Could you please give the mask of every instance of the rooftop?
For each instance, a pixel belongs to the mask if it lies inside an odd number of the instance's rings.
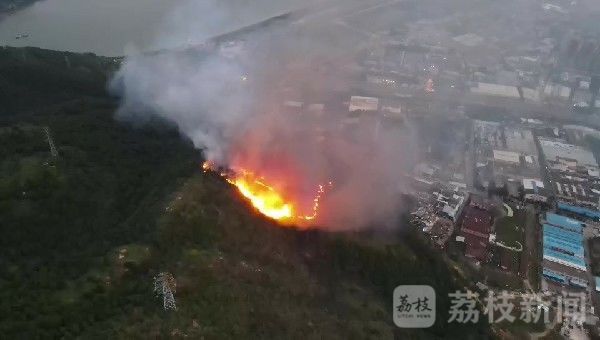
[[[543,259],[563,265],[578,270],[586,272],[586,265],[584,260],[564,253],[547,248],[544,248],[543,253]]]
[[[583,235],[579,232],[575,232],[548,224],[543,224],[543,259],[552,262],[578,270],[582,271],[586,271],[586,264],[584,258]],[[561,224],[567,224],[567,220],[562,216],[554,214],[549,214],[546,217],[556,223]],[[570,221],[572,226],[576,221]]]
[[[472,235],[465,235],[465,242],[466,246],[465,255],[468,257],[474,258],[480,261],[485,262],[487,259],[487,247],[488,243],[480,238]]]
[[[349,112],[360,111],[377,111],[379,104],[379,99],[374,97],[370,97],[352,96],[349,107]]]
[[[487,211],[475,207],[469,206],[465,208],[465,213],[462,224],[462,231],[465,233],[474,235],[480,237],[487,238],[491,230],[492,220],[492,215]]]
[[[586,207],[584,207],[568,204],[564,202],[558,202],[557,205],[558,209],[564,210],[570,212],[577,214],[581,216],[597,220],[600,219],[600,211],[591,209]]]
[[[574,219],[553,213],[548,212],[546,215],[546,221],[551,224],[557,226],[576,232],[582,232],[582,228],[585,227],[583,223]]]
[[[587,277],[587,275],[583,272],[568,266],[561,265],[561,264],[544,259],[542,263],[543,268],[569,276],[584,279],[588,278]]]
[[[550,139],[546,138],[540,138],[539,141],[546,160],[553,161],[559,158],[576,160],[579,165],[592,166],[596,167],[598,164],[592,152],[580,146],[569,144],[561,140]]]
[[[533,135],[531,131],[526,129],[515,128],[511,128],[507,127],[504,131],[506,142],[506,148],[513,151],[520,152],[530,155],[537,155],[537,150],[534,141]]]
[[[497,161],[504,161],[502,162],[512,163],[517,165],[520,164],[520,158],[519,153],[511,151],[499,150],[493,150],[494,159]]]
[[[474,86],[469,89],[472,93],[492,96],[503,97],[516,98],[520,98],[520,96],[517,87],[497,84],[479,82]]]
[[[535,190],[535,188],[544,188],[544,182],[538,179],[523,179],[522,181],[524,189],[527,190]]]

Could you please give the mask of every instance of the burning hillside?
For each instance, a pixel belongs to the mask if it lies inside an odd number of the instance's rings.
[[[239,193],[247,199],[257,211],[264,215],[277,221],[283,225],[310,226],[318,221],[320,202],[327,189],[333,186],[332,181],[326,184],[319,184],[313,197],[309,205],[304,202],[299,202],[296,195],[285,191],[270,184],[268,180],[246,169],[235,170],[218,172],[229,183],[236,187]],[[208,161],[203,163],[202,167],[205,172],[217,170],[211,162]],[[304,211],[300,208],[306,206],[310,206],[309,211]]]
[[[412,162],[410,129],[396,122],[391,122],[378,112],[378,100],[372,108],[354,110],[349,101],[357,90],[350,86],[361,77],[360,67],[346,52],[329,49],[330,44],[310,43],[297,44],[287,35],[296,33],[283,31],[248,34],[238,56],[222,55],[219,49],[208,47],[200,53],[194,51],[129,56],[113,80],[113,88],[118,89],[123,99],[118,114],[120,118],[143,121],[146,115],[158,115],[175,123],[214,166],[207,164],[205,170],[228,169],[222,175],[260,212],[284,225],[307,227],[319,226],[331,230],[353,229],[376,225],[394,226],[402,205],[400,192],[404,184],[403,171]]]

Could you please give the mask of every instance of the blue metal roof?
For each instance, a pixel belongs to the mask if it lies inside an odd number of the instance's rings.
[[[577,257],[565,254],[547,248],[543,248],[543,253],[544,257],[548,257],[547,256],[555,258],[566,262],[571,264],[576,267],[578,267],[583,270],[585,270],[586,266],[585,262],[583,259],[577,258]]]
[[[573,243],[579,243],[583,242],[583,234],[576,233],[563,229],[547,224],[543,224],[543,235],[545,236],[549,235],[553,237],[567,241]]]
[[[566,277],[557,273],[548,270],[544,268],[543,271],[543,275],[555,281],[562,282],[560,283],[565,283],[566,281]]]
[[[573,244],[578,244],[582,242],[581,240],[571,235],[558,232],[554,231],[544,230],[544,236],[551,237],[555,239],[564,241]]]
[[[574,219],[556,214],[552,213],[546,213],[546,221],[551,224],[557,226],[565,228],[571,230],[575,232],[579,232],[581,233],[584,226],[583,223]]]
[[[547,247],[560,249],[567,252],[579,257],[583,258],[584,252],[584,248],[580,243],[579,245],[568,242],[561,240],[548,236],[544,236],[543,241],[543,245],[545,249]]]
[[[589,218],[596,219],[596,220],[600,219],[600,211],[595,210],[584,207],[577,206],[569,204],[562,202],[558,202],[557,205],[558,208],[567,211],[581,215]]]

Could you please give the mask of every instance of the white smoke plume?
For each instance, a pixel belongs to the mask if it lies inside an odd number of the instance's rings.
[[[129,55],[112,81],[112,88],[121,93],[122,104],[118,112],[118,117],[136,120],[150,114],[157,114],[171,121],[203,151],[207,159],[226,167],[242,166],[255,171],[286,192],[293,192],[295,200],[306,203],[300,208],[309,209],[317,183],[333,182],[333,187],[324,198],[316,224],[331,229],[348,229],[383,224],[392,225],[401,212],[400,190],[404,183],[403,173],[412,160],[409,136],[405,127],[384,121],[375,113],[350,116],[347,104],[360,73],[354,52],[339,48],[348,39],[345,35],[328,29],[328,23],[314,22],[306,33],[294,23],[255,30],[243,36],[243,42],[205,48],[190,48],[176,51]],[[217,21],[237,16],[247,18],[254,17],[261,11],[255,8],[249,13],[231,9],[219,2],[190,1],[186,7],[177,8],[158,38],[157,46],[177,46],[174,37],[181,33],[186,41],[198,42],[206,38],[205,24],[213,30]],[[302,109],[284,105],[285,101],[303,102]],[[196,22],[208,17],[211,22],[202,24]],[[288,0],[289,7],[299,5]]]

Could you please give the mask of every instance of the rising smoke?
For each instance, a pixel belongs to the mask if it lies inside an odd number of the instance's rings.
[[[243,36],[243,41],[230,46],[215,46],[207,49],[192,48],[160,53],[129,55],[112,81],[112,87],[120,92],[122,104],[117,114],[120,118],[139,120],[148,115],[159,115],[177,124],[181,132],[190,138],[198,149],[202,149],[207,159],[223,167],[252,169],[299,203],[301,209],[309,209],[318,183],[333,182],[333,186],[324,197],[316,224],[331,229],[347,229],[378,225],[392,226],[402,211],[400,192],[403,187],[405,167],[413,162],[408,131],[401,124],[384,121],[376,113],[349,115],[348,102],[355,89],[353,85],[361,74],[354,52],[333,47],[332,40],[344,41],[345,35],[333,36],[331,31],[318,32],[319,23],[311,23],[310,35],[294,25],[281,25],[257,30]],[[209,17],[212,9],[204,0],[200,6],[192,0],[187,7],[177,9],[163,32],[185,32],[186,40],[197,42],[207,34],[197,25],[198,18]],[[222,3],[214,3],[215,20],[233,16]],[[157,46],[176,45],[168,33],[160,33]],[[300,108],[294,107],[300,102],[304,105]]]

